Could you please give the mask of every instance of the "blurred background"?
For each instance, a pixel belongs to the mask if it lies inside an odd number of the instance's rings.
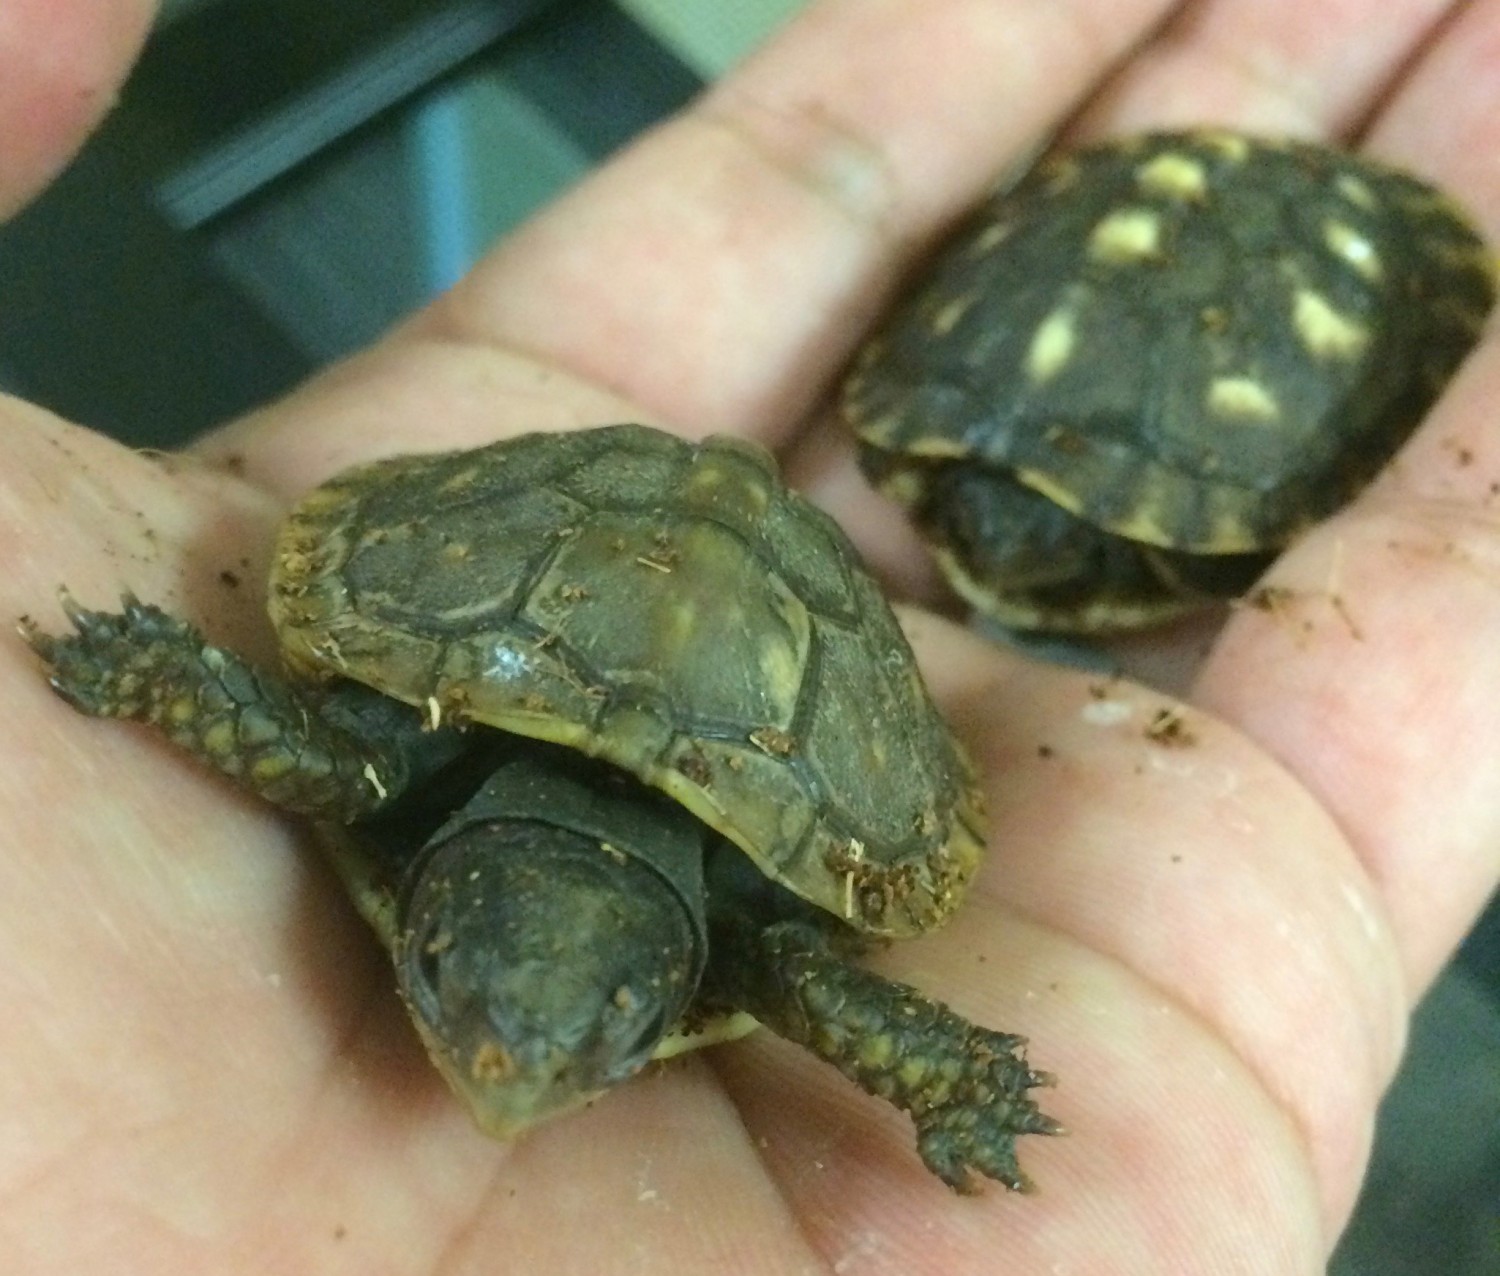
[[[453,281],[486,245],[641,129],[675,109],[800,7],[799,0],[206,0],[167,0],[156,32],[114,115],[62,179],[0,234],[0,385],[140,446],[169,447],[284,390],[323,364],[373,339],[389,324]],[[1330,1269],[1337,1276],[1500,1276],[1500,911],[1493,907],[1419,1011],[1407,1063],[1382,1113],[1375,1161],[1356,1217]]]

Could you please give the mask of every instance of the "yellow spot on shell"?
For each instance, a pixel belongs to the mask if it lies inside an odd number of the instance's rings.
[[[951,332],[976,301],[977,295],[973,293],[967,293],[956,298],[951,299],[936,310],[930,321],[930,328],[935,336],[944,336]]]
[[[1171,548],[1175,542],[1153,510],[1139,507],[1109,529],[1117,535],[1146,544]]]
[[[1025,364],[1027,374],[1033,383],[1040,384],[1051,380],[1069,361],[1076,343],[1076,328],[1073,314],[1065,309],[1058,309],[1049,314],[1037,327],[1028,348]]]
[[[1369,332],[1361,323],[1339,312],[1321,294],[1302,288],[1295,294],[1293,310],[1294,325],[1306,348],[1316,358],[1353,358],[1362,353],[1368,343]]]
[[[1050,196],[1056,196],[1069,190],[1077,183],[1081,167],[1077,158],[1071,155],[1056,155],[1043,162],[1038,169],[1038,175],[1044,186],[1045,193]]]
[[[969,248],[969,257],[982,257],[993,251],[1008,239],[1014,227],[1011,222],[997,221],[989,224],[974,237]]]
[[[1334,181],[1335,188],[1344,199],[1362,209],[1367,211],[1375,209],[1378,205],[1378,201],[1372,189],[1365,181],[1351,173],[1340,173]]]
[[[1207,398],[1209,409],[1214,415],[1240,421],[1275,421],[1279,415],[1280,409],[1277,400],[1260,382],[1248,377],[1218,377],[1211,382]]]
[[[1331,251],[1366,280],[1373,283],[1378,282],[1383,278],[1383,265],[1371,240],[1346,223],[1330,219],[1324,226],[1324,242]]]
[[[1148,194],[1195,203],[1203,202],[1207,194],[1208,184],[1206,170],[1200,161],[1179,152],[1164,152],[1154,157],[1136,170],[1136,183],[1142,191]]]
[[[907,456],[924,460],[962,459],[971,455],[971,448],[961,439],[950,439],[937,435],[927,435],[913,440],[904,448]]]
[[[1242,163],[1249,158],[1251,151],[1250,143],[1245,137],[1231,132],[1216,130],[1199,130],[1193,136],[1198,143],[1213,150],[1225,159],[1237,164]]]
[[[880,491],[900,505],[907,508],[913,508],[925,497],[928,487],[927,477],[913,469],[895,469],[883,478],[879,485]]]
[[[1128,207],[1110,214],[1096,224],[1088,240],[1088,255],[1093,260],[1109,264],[1127,264],[1158,258],[1160,254],[1161,219],[1158,213],[1148,208]]]

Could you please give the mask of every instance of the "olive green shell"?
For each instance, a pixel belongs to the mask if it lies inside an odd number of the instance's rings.
[[[423,710],[436,722],[478,723],[599,755],[666,793],[743,848],[770,877],[868,933],[900,937],[938,924],[956,905],[983,849],[982,816],[973,771],[930,699],[898,623],[852,547],[833,521],[784,486],[768,453],[753,444],[716,437],[697,445],[646,427],[624,425],[569,433],[528,435],[472,451],[390,459],[344,473],[311,493],[290,513],[276,547],[269,606],[290,667],[307,675],[352,678]]]
[[[988,202],[922,271],[914,289],[860,353],[844,389],[843,407],[877,481],[899,500],[920,508],[931,464],[962,458],[1001,469],[1087,522],[1130,540],[1177,550],[1223,554],[1273,549],[1345,501],[1394,452],[1476,339],[1494,297],[1493,258],[1457,205],[1410,175],[1321,146],[1204,130],[1133,137],[1045,160],[1013,190]]]

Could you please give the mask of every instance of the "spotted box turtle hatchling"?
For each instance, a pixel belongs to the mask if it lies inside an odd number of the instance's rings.
[[[1428,184],[1397,170],[1320,145],[1207,130],[1134,136],[1047,158],[1014,188],[988,201],[938,252],[857,357],[843,388],[842,408],[874,483],[909,509],[955,589],[974,606],[1012,627],[1084,632],[1145,625],[1247,588],[1292,536],[1344,503],[1393,455],[1474,343],[1495,297],[1494,259],[1460,207]]]
[[[120,613],[88,611],[63,595],[75,632],[54,637],[22,622],[58,693],[83,713],[141,720],[278,807],[313,818],[352,896],[393,956],[398,987],[433,1061],[485,1130],[506,1138],[589,1100],[659,1057],[768,1025],[912,1115],[922,1160],[950,1186],[969,1191],[975,1171],[1021,1189],[1015,1136],[1059,1130],[1027,1094],[1049,1078],[1027,1066],[1020,1038],[975,1027],[948,1008],[850,961],[871,937],[910,937],[941,923],[961,900],[984,847],[976,773],[930,699],[895,617],[837,525],[783,485],[767,452],[752,444],[713,438],[697,446],[640,425],[525,436],[472,451],[384,459],[340,475],[309,493],[284,520],[275,549],[268,602],[286,673],[255,669],[178,618],[127,597]]]

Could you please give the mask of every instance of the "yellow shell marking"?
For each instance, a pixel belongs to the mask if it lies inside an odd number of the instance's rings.
[[[1208,409],[1216,416],[1246,423],[1271,422],[1279,417],[1280,407],[1276,397],[1263,385],[1251,377],[1217,377],[1210,383],[1207,399]]]
[[[945,336],[952,331],[977,300],[977,293],[971,292],[949,300],[934,312],[929,322],[932,333],[936,336]]]
[[[998,221],[987,226],[974,239],[969,250],[969,257],[983,257],[992,251],[1009,238],[1013,229],[1013,223]]]
[[[1039,174],[1044,181],[1046,194],[1050,196],[1055,196],[1064,192],[1076,185],[1081,167],[1076,157],[1069,155],[1056,155],[1043,162],[1039,169]]]
[[[1366,211],[1374,210],[1378,205],[1378,200],[1370,186],[1360,178],[1350,173],[1342,173],[1337,176],[1334,184],[1339,194],[1351,203]]]
[[[1346,223],[1330,219],[1324,225],[1324,242],[1329,249],[1368,282],[1379,283],[1383,279],[1384,269],[1375,246],[1370,239]]]
[[[898,504],[908,509],[916,507],[925,497],[928,485],[925,475],[917,470],[898,468],[888,473],[879,483],[879,490]]]
[[[1156,156],[1138,168],[1135,173],[1137,185],[1144,193],[1194,203],[1202,202],[1207,195],[1208,183],[1205,167],[1201,162],[1188,155],[1177,152],[1165,152]]]
[[[1360,323],[1339,312],[1320,293],[1300,288],[1295,294],[1293,308],[1293,323],[1304,345],[1314,357],[1348,359],[1358,357],[1366,347],[1369,337],[1368,330]]]
[[[1194,140],[1203,145],[1210,147],[1225,159],[1233,163],[1243,163],[1250,155],[1250,143],[1245,137],[1231,132],[1210,129],[1197,131],[1193,135]]]
[[[1090,258],[1100,263],[1120,265],[1156,259],[1160,256],[1161,218],[1155,210],[1140,207],[1127,207],[1110,214],[1097,223],[1090,235],[1087,250]]]
[[[1073,313],[1063,307],[1051,312],[1037,327],[1028,348],[1025,364],[1027,375],[1034,384],[1042,384],[1053,378],[1069,361],[1076,343],[1076,327]]]

